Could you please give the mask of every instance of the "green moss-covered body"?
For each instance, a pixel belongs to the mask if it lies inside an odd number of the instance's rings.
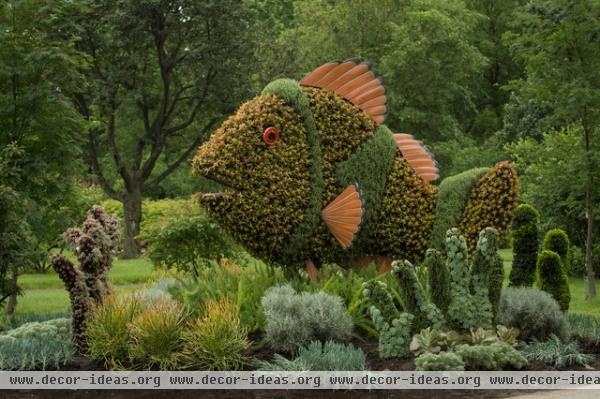
[[[365,112],[332,91],[300,86],[296,81],[284,79],[270,83],[260,95],[241,106],[238,112],[227,120],[200,149],[194,160],[194,171],[231,188],[236,194],[226,198],[201,197],[201,202],[224,227],[253,254],[266,260],[288,266],[300,265],[309,260],[347,265],[364,256],[388,256],[395,259],[422,260],[429,240],[435,215],[437,187],[428,183],[416,174],[397,148],[393,134],[385,125],[377,125]],[[358,185],[364,202],[364,212],[359,231],[350,248],[344,249],[336,240],[320,217],[320,211],[352,184]],[[261,139],[264,129],[274,126],[281,134],[281,140],[275,145],[266,145]]]

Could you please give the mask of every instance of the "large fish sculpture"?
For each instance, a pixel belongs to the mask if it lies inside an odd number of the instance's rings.
[[[221,225],[253,254],[268,261],[289,266],[305,264],[311,277],[318,278],[318,268],[324,261],[345,265],[363,265],[375,260],[379,270],[387,270],[394,258],[420,261],[427,247],[435,217],[438,187],[430,183],[439,177],[437,164],[432,155],[421,143],[408,134],[394,134],[383,124],[386,111],[386,94],[381,81],[365,63],[350,59],[344,62],[330,62],[318,68],[299,81],[284,79],[274,81],[265,87],[261,94],[241,105],[238,111],[223,123],[199,149],[193,161],[193,171],[227,187],[224,192],[199,195],[200,202]],[[502,219],[495,216],[496,209],[486,209],[483,199],[473,195],[464,202],[473,202],[470,208],[476,210],[463,217],[495,221],[495,228],[505,231],[516,205],[514,198],[505,200]],[[495,179],[514,174],[509,163],[503,163],[480,178],[494,183]],[[516,178],[501,184],[516,186]]]

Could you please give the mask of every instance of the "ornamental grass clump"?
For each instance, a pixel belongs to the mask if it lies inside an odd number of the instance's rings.
[[[600,317],[591,315],[573,314],[569,314],[569,325],[572,336],[582,338],[596,345],[600,344]]]
[[[128,295],[121,297],[114,295],[109,295],[102,304],[96,306],[87,324],[87,341],[88,355],[94,359],[101,360],[109,369],[123,369],[127,367],[130,362],[130,349],[132,345],[132,340],[130,328],[132,320],[144,309],[143,304],[136,295]]]
[[[179,303],[168,301],[154,303],[135,316],[130,323],[130,330],[132,343],[130,349],[130,354],[133,364],[139,368],[144,369],[158,368],[162,370],[169,370],[176,369],[178,364],[179,350],[183,347],[181,338],[185,323],[185,310]]]
[[[577,341],[564,341],[555,335],[551,335],[544,343],[533,338],[529,344],[522,344],[521,351],[528,360],[538,361],[552,366],[557,369],[576,366],[581,366],[589,364],[594,360],[594,356],[590,354],[585,354],[581,353]]]
[[[327,294],[322,291],[311,293],[306,292],[298,293],[289,284],[270,288],[262,299],[262,306],[266,318],[265,337],[266,342],[275,350],[291,352],[313,340],[347,340],[351,336],[353,327],[352,319],[346,312],[341,298]]]
[[[239,307],[229,299],[225,298],[217,301],[209,301],[206,305],[204,315],[189,322],[187,327],[182,336],[183,346],[180,359],[180,363],[183,368],[203,370],[219,370],[223,371],[232,370],[240,370],[247,362],[244,352],[249,348],[250,343],[247,337],[247,329],[241,325],[239,314]]]

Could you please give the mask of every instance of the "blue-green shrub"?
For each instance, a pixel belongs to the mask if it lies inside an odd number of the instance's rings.
[[[75,350],[70,337],[70,319],[62,318],[41,322],[30,322],[0,335],[0,370],[26,370],[58,368],[65,364],[74,356]]]
[[[498,321],[501,325],[516,327],[521,331],[521,340],[528,340],[532,338],[543,340],[554,334],[565,340],[569,335],[567,318],[561,310],[557,302],[547,293],[538,289],[529,287],[509,287],[503,291],[500,302],[498,317]]]
[[[358,371],[367,370],[366,356],[360,348],[356,348],[351,344],[345,344],[328,341],[324,344],[319,341],[313,341],[308,346],[300,348],[297,355],[294,359],[290,360],[278,354],[275,354],[272,362],[260,361],[256,362],[257,369],[263,371]]]
[[[460,345],[455,348],[455,353],[464,361],[466,370],[502,370],[508,367],[516,369],[521,369],[527,364],[527,360],[519,351],[512,347],[501,342],[497,342],[490,345]]]
[[[438,354],[434,354],[428,352],[421,355],[415,359],[416,371],[463,371],[465,368],[465,364],[461,357],[452,352],[442,352]]]
[[[298,293],[289,285],[285,285],[270,288],[266,292],[261,302],[266,319],[265,340],[273,349],[290,352],[314,340],[345,340],[351,337],[353,327],[352,320],[346,312],[340,297],[330,295],[322,291],[311,293],[306,292]]]

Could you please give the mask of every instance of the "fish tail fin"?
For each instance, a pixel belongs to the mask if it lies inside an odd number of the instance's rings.
[[[515,170],[510,162],[503,161],[496,164],[483,173],[470,191],[458,228],[465,237],[470,253],[474,252],[480,232],[487,227],[495,228],[498,232],[501,239],[505,238],[508,229],[519,201],[519,181]]]
[[[439,178],[439,171],[437,162],[434,158],[432,153],[424,146],[422,142],[415,139],[412,135],[404,133],[393,134],[398,149],[402,155],[417,174],[424,180],[428,182]]]

